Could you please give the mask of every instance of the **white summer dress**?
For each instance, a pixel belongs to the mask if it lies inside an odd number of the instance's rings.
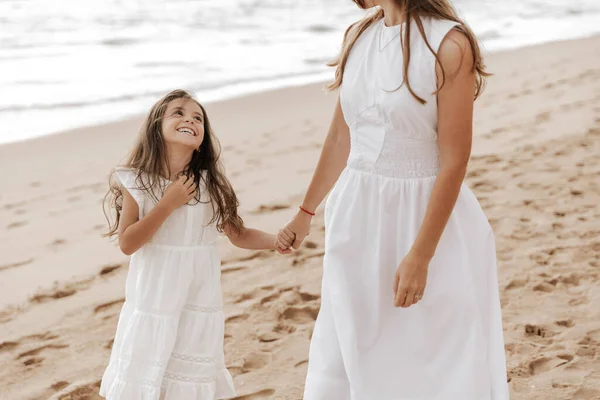
[[[312,336],[304,400],[507,400],[508,392],[493,232],[474,194],[463,184],[457,201],[430,265],[424,298],[410,309],[394,308],[392,287],[397,267],[414,242],[422,222],[439,168],[435,61],[413,21],[409,75],[412,88],[428,102],[424,106],[416,101],[402,83],[403,57],[400,41],[401,26],[387,27],[380,19],[361,35],[351,51],[340,91],[341,108],[351,136],[351,150],[347,165],[331,192],[325,207],[326,236],[321,307]],[[423,19],[424,29],[431,46],[436,52],[445,36],[457,24],[451,21]]]
[[[109,363],[102,380],[100,394],[109,400],[211,400],[235,397],[232,379],[224,364],[223,344],[224,324],[220,275],[220,258],[216,244],[218,233],[214,224],[208,224],[213,216],[211,204],[198,204],[181,206],[170,215],[149,242],[131,256],[126,286],[126,299],[121,312]],[[116,176],[121,185],[132,195],[139,207],[139,219],[143,218],[156,204],[152,197],[140,190],[133,170],[117,169]]]

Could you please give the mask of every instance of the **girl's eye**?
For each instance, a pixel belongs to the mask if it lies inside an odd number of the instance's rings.
[[[201,118],[200,117],[196,117],[196,120],[199,122],[201,122]]]
[[[177,110],[176,113],[178,115],[183,115],[183,112],[181,110]]]

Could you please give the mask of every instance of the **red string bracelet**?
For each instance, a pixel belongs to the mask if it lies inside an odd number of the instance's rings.
[[[304,212],[312,216],[315,216],[315,213],[313,213],[307,210],[301,206],[299,206],[299,209]]]

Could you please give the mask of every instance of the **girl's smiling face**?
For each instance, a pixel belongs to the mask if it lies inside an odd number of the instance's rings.
[[[169,145],[181,145],[189,147],[193,150],[199,148],[204,138],[204,116],[201,107],[194,101],[187,99],[180,98],[172,101],[167,105],[162,121],[162,135],[165,142]]]

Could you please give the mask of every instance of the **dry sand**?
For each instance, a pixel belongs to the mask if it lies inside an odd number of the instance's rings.
[[[476,106],[475,141],[467,181],[478,197],[496,232],[509,379],[514,399],[600,399],[600,51],[600,36],[489,55],[488,68],[496,74]],[[33,399],[97,399],[98,382],[107,363],[123,294],[128,261],[115,244],[99,236],[106,226],[100,204],[107,188],[107,173],[127,152],[142,118],[127,121],[86,128],[0,147],[0,365],[0,398],[8,400]],[[322,215],[319,211],[310,236],[301,250],[288,257],[268,251],[253,252],[236,249],[222,240],[224,298],[226,314],[225,357],[239,393],[238,400],[301,399],[310,334],[319,306],[324,234]],[[228,173],[240,197],[242,214],[249,226],[275,231],[292,216],[309,181],[332,113],[336,94],[324,95],[319,84],[274,91],[208,105],[208,111],[221,142]]]

